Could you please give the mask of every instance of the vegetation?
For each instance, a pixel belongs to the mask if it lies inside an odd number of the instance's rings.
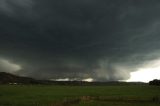
[[[149,85],[153,85],[160,86],[160,80],[156,79],[154,80],[149,82]]]
[[[44,85],[0,85],[0,106],[108,106],[159,106],[160,104],[160,87],[158,86],[154,86],[144,85],[138,84],[140,85],[127,85],[97,86],[64,86]]]

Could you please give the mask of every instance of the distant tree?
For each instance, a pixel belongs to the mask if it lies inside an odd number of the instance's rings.
[[[156,79],[154,79],[154,80],[149,82],[149,85],[155,85],[160,86],[160,80]]]

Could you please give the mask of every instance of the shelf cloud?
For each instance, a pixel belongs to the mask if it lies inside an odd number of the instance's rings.
[[[160,25],[160,15],[159,11],[160,7],[160,1],[156,0],[152,1],[148,0],[140,0],[142,1],[134,0],[117,1],[109,0],[38,0],[0,0],[0,57],[8,61],[10,61],[22,67],[15,73],[41,79],[66,79],[64,78],[81,80],[89,78],[100,81],[117,80],[126,80],[130,78],[130,73],[135,71],[147,62],[158,59],[160,55],[160,35],[159,37],[160,31],[159,29]],[[0,70],[7,71],[2,69],[0,65]]]

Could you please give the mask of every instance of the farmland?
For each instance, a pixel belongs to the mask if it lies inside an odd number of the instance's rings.
[[[56,85],[0,85],[0,106],[108,106],[159,106],[160,104],[160,88],[159,86],[155,86],[143,85],[139,84],[137,85],[121,85],[91,86],[66,86],[60,85],[62,86]]]

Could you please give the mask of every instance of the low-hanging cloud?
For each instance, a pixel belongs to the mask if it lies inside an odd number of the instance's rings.
[[[142,67],[144,63],[155,59],[159,57],[160,50],[159,43],[160,38],[159,34],[160,20],[160,14],[159,12],[160,2],[157,0],[152,1],[148,0],[135,1],[135,0],[118,1],[108,0],[69,0],[65,1],[61,0],[55,1],[45,0],[0,0],[0,16],[0,33],[1,37],[0,42],[0,56],[9,60],[7,61],[13,60],[18,65],[23,66],[23,68],[15,73],[42,79],[74,79],[81,80],[91,78],[102,81],[111,80],[125,80],[130,78],[130,72],[136,71],[140,67]]]
[[[0,59],[0,72],[5,72],[14,73],[20,70],[21,70],[21,66],[18,65],[10,62],[9,61],[4,59]]]

